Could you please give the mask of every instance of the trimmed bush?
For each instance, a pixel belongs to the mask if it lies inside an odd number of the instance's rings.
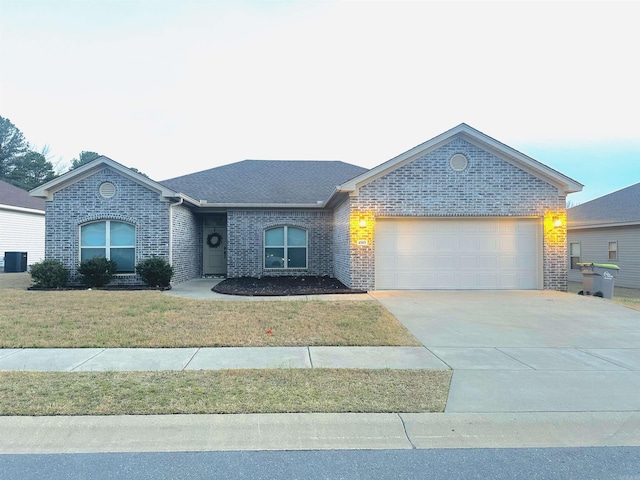
[[[103,287],[109,284],[115,275],[117,266],[116,262],[107,259],[103,257],[94,257],[81,263],[78,268],[82,283],[90,288],[97,287]]]
[[[147,285],[154,287],[159,287],[164,288],[169,286],[174,272],[172,267],[168,262],[161,258],[153,257],[139,262],[136,266],[136,271]]]
[[[36,287],[45,288],[62,288],[66,286],[71,272],[65,267],[63,263],[57,260],[49,259],[32,265],[31,267],[30,274],[34,282]]]

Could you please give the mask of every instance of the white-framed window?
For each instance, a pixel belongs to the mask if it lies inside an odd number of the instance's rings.
[[[613,242],[608,242],[608,259],[611,260],[617,260],[618,258],[618,245],[617,241],[611,241]]]
[[[307,241],[308,237],[307,230],[298,227],[290,226],[281,226],[267,229],[264,231],[264,265],[266,269],[307,269]]]
[[[579,242],[574,243],[570,243],[569,247],[570,261],[570,268],[576,270],[581,268],[576,264],[580,263],[581,247]]]
[[[116,262],[117,266],[116,273],[134,273],[135,269],[135,226],[128,223],[112,220],[102,220],[84,224],[80,226],[80,262],[96,257],[103,257]]]

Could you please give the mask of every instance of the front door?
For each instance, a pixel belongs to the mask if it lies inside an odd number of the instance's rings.
[[[204,226],[203,257],[203,275],[226,275],[227,271],[226,252],[227,248],[226,227],[215,226]]]

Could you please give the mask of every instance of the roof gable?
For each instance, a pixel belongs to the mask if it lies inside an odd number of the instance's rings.
[[[611,193],[590,201],[567,210],[568,229],[586,227],[600,227],[630,225],[640,224],[640,182],[633,185]]]
[[[4,181],[0,180],[0,205],[4,205],[14,207],[45,211],[45,202],[41,199],[35,198],[29,195],[29,192]]]
[[[581,191],[582,185],[574,180],[512,148],[488,136],[466,124],[463,123],[395,157],[363,174],[344,183],[338,187],[339,191],[357,193],[359,188],[407,164],[420,157],[433,151],[457,138],[462,138],[472,144],[502,159],[558,188],[564,194]]]
[[[30,191],[31,196],[52,200],[55,192],[90,176],[107,167],[132,180],[156,192],[163,197],[172,198],[181,196],[165,186],[158,183],[105,156],[101,156],[96,159],[64,174]]]

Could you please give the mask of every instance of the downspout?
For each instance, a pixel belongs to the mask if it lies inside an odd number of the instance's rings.
[[[184,199],[185,198],[181,197],[179,202],[170,204],[170,208],[169,231],[169,264],[173,267],[173,207],[179,206],[184,203]]]

